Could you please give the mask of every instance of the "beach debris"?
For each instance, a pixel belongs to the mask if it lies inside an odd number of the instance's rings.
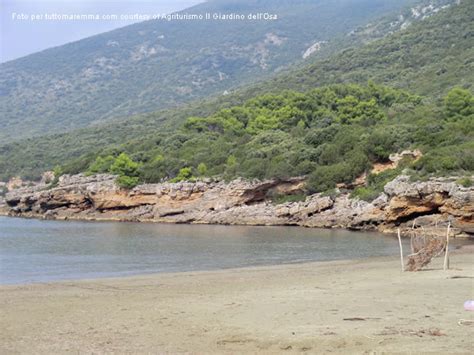
[[[382,318],[376,317],[351,317],[349,318],[343,318],[344,321],[359,321],[374,320],[378,320]]]
[[[229,339],[225,339],[219,340],[217,341],[217,345],[224,346],[230,344],[242,344],[252,342],[256,341],[255,340],[246,338],[242,338],[238,336],[234,336]]]
[[[468,300],[466,301],[465,301],[464,305],[464,309],[467,311],[474,311],[474,300]]]
[[[429,329],[410,330],[402,331],[401,334],[404,335],[408,335],[421,337],[426,336],[444,336],[445,334],[441,332],[441,330],[437,328],[431,328]]]
[[[419,271],[431,262],[433,258],[438,256],[445,252],[444,264],[443,269],[446,270],[449,268],[449,256],[448,252],[449,248],[450,223],[448,223],[446,237],[440,237],[439,233],[429,233],[422,227],[418,229],[415,229],[415,225],[416,221],[414,221],[412,229],[411,244],[411,252],[413,253],[408,256],[408,261],[406,266],[406,270],[411,271]]]
[[[443,242],[438,239],[430,238],[426,243],[423,248],[419,249],[412,254],[408,256],[407,269],[409,271],[420,271],[424,267],[430,263],[434,257],[438,255],[444,250],[445,246]]]
[[[444,336],[447,334],[442,333],[440,329],[436,328],[431,328],[433,329],[429,329],[426,331],[422,331],[423,333],[427,333],[427,335],[434,336]]]
[[[383,330],[378,333],[377,333],[373,335],[380,336],[398,335],[401,333],[400,330],[399,330],[392,326],[385,326]]]
[[[453,275],[455,276],[450,276],[446,278],[448,279],[472,279],[474,278],[473,276],[469,276]]]
[[[474,325],[474,320],[470,320],[460,319],[458,322],[459,327],[460,326],[465,325]]]
[[[394,327],[385,327],[385,329],[381,332],[374,335],[377,335],[382,336],[393,335],[416,336],[420,337],[429,336],[445,336],[446,334],[442,332],[439,328],[427,328],[429,329],[422,328],[418,330],[408,329],[403,329],[399,330]]]

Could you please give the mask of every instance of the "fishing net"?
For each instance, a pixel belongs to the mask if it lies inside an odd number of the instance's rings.
[[[411,255],[408,256],[408,261],[406,266],[406,270],[411,271],[418,271],[430,263],[432,259],[444,252],[447,244],[445,236],[444,238],[438,233],[430,232],[423,229],[419,230],[413,230],[411,240]]]

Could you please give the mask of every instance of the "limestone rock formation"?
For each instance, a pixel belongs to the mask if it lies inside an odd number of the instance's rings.
[[[385,186],[385,192],[372,202],[351,199],[348,193],[340,193],[335,196],[316,194],[307,197],[305,201],[276,204],[272,201],[272,196],[298,194],[304,191],[305,179],[300,177],[284,180],[248,181],[240,179],[228,183],[221,181],[207,181],[152,184],[140,185],[131,190],[124,190],[115,185],[115,176],[103,174],[92,176],[77,175],[60,177],[57,187],[51,188],[44,184],[17,189],[7,193],[2,213],[17,216],[62,219],[110,220],[131,221],[146,221],[174,223],[266,225],[295,225],[309,227],[363,229],[393,232],[398,226],[407,227],[415,219],[427,225],[450,219],[456,233],[474,233],[474,189],[460,186],[451,179],[435,179],[424,182],[411,182],[408,176],[400,176]]]

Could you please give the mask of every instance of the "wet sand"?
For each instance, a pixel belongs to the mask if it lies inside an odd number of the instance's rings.
[[[474,320],[474,313],[463,310],[463,301],[474,298],[474,254],[471,247],[451,256],[451,270],[443,272],[441,258],[432,263],[428,270],[416,273],[401,273],[398,257],[226,270],[221,271],[150,275],[136,277],[0,287],[1,326],[0,349],[1,354],[22,353],[173,353],[179,352],[205,353],[290,353],[294,352],[321,353],[421,352],[448,353],[469,353],[474,350],[474,324],[460,320]]]

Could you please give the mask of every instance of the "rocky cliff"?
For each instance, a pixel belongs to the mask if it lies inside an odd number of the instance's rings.
[[[114,182],[115,177],[110,175],[83,176],[65,176],[60,178],[58,185],[53,188],[41,185],[13,190],[6,195],[3,213],[12,216],[35,217],[55,219],[111,220],[124,221],[145,221],[171,223],[230,224],[257,225],[293,225],[309,227],[361,229],[391,232],[397,227],[410,228],[415,218],[418,225],[426,226],[451,221],[454,234],[474,234],[474,188],[461,187],[452,179],[435,179],[425,182],[411,182],[407,176],[401,176],[386,185],[384,193],[371,203],[350,198],[348,193],[340,193],[335,196],[313,195],[300,202],[274,204],[271,197],[301,193],[304,187],[304,178],[296,178],[280,181],[254,181],[236,180],[229,183],[210,181],[151,184],[140,185],[131,190],[124,190],[117,187]]]

